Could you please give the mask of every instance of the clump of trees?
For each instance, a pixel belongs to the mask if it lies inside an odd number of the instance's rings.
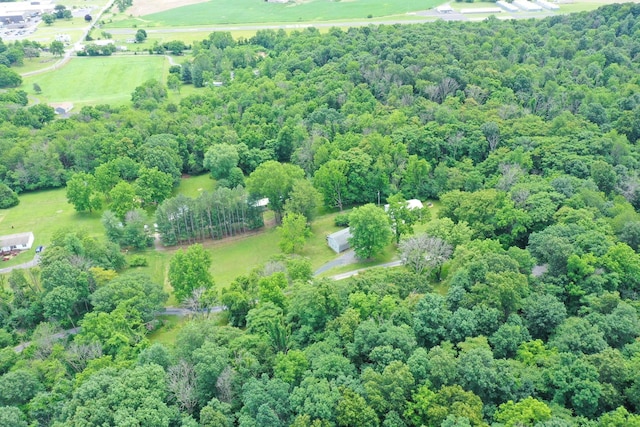
[[[19,204],[19,199],[17,194],[10,188],[4,184],[0,182],[0,209],[6,209],[15,206]]]
[[[182,195],[167,200],[157,207],[156,220],[162,242],[166,245],[172,245],[190,243],[208,238],[215,239],[237,235],[261,227],[263,224],[261,207],[257,207],[246,191],[241,186],[234,189],[219,188],[213,192],[202,192],[195,200]]]

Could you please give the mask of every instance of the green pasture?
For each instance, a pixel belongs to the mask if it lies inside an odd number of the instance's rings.
[[[60,102],[73,102],[76,109],[85,105],[104,104],[122,104],[128,102],[134,89],[146,81],[153,78],[165,82],[169,66],[169,62],[163,56],[135,55],[108,57],[80,57],[74,58],[64,66],[54,71],[27,77],[23,79],[22,89],[43,103]],[[41,94],[36,94],[33,90],[33,83],[38,83],[42,90]]]
[[[179,185],[174,191],[174,195],[181,194],[193,198],[198,197],[202,191],[213,191],[215,186],[215,181],[208,173],[196,176],[184,176]]]
[[[308,22],[320,22],[341,20],[366,19],[401,15],[411,12],[428,9],[442,3],[438,0],[388,0],[384,2],[373,0],[358,0],[335,2],[331,2],[324,0],[313,0],[284,4],[271,3],[263,1],[247,0],[213,0],[203,3],[185,6],[162,12],[144,16],[140,19],[134,19],[128,18],[118,22],[114,19],[112,26],[130,26],[144,22],[151,23],[162,26],[185,26],[215,24],[275,23]]]
[[[38,70],[49,67],[55,64],[61,58],[53,56],[47,53],[41,53],[41,57],[31,58],[25,58],[23,61],[23,65],[17,66],[12,66],[13,70],[20,74]]]
[[[61,228],[84,229],[91,235],[96,236],[102,235],[104,231],[100,221],[101,213],[77,213],[71,205],[67,203],[65,189],[50,190],[26,193],[20,195],[20,205],[9,209],[0,209],[0,235],[28,232],[33,232],[35,238],[33,247],[28,251],[22,253],[10,261],[0,262],[0,269],[29,261],[34,257],[36,247],[40,245],[47,245],[51,240],[53,233]]]

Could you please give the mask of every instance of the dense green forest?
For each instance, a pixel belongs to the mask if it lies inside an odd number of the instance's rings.
[[[59,230],[43,255],[39,268],[0,277],[0,425],[15,426],[457,426],[619,427],[640,425],[640,174],[640,4],[606,6],[594,12],[535,20],[436,23],[293,32],[260,31],[250,40],[236,40],[218,32],[194,46],[193,57],[173,69],[167,85],[176,89],[175,80],[203,88],[178,104],[168,103],[165,83],[150,81],[135,90],[131,106],[86,106],[73,118],[56,120],[47,106],[21,107],[21,92],[0,93],[0,177],[3,196],[14,200],[21,192],[67,185],[67,195],[78,211],[108,209],[103,217],[108,242],[72,230]],[[127,266],[119,246],[146,247],[140,209],[156,210],[163,241],[168,244],[228,236],[262,225],[254,201],[267,196],[277,222],[288,223],[295,213],[313,222],[313,187],[327,208],[340,209],[390,199],[392,211],[399,198],[440,199],[439,216],[426,223],[426,235],[403,236],[398,246],[408,260],[405,267],[371,271],[343,281],[313,278],[308,260],[284,254],[220,290],[205,268],[213,261],[199,244],[176,253],[168,271],[177,299],[193,309],[223,305],[222,314],[199,313],[178,332],[174,345],[151,344],[146,336],[168,296],[157,282]],[[182,174],[212,173],[219,188],[196,199],[170,197]],[[76,336],[55,341],[53,331],[76,326],[83,328]],[[367,204],[350,215],[357,224],[373,208]],[[12,346],[28,338],[34,343],[18,354]]]

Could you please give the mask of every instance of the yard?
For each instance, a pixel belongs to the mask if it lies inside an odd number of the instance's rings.
[[[129,102],[132,93],[137,86],[152,78],[164,83],[168,74],[169,62],[164,56],[134,55],[109,57],[82,57],[74,58],[65,66],[53,72],[28,77],[24,78],[22,87],[31,97],[42,103],[59,102],[72,102],[77,112],[83,105],[108,104],[116,105]],[[38,95],[33,90],[34,82],[38,84],[42,90]]]

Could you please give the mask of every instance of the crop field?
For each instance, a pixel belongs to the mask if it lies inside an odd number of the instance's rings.
[[[163,56],[143,56],[125,55],[110,57],[85,57],[73,58],[68,64],[52,72],[24,78],[22,88],[30,95],[43,103],[58,102],[72,102],[77,107],[85,105],[104,104],[121,104],[129,101],[131,94],[135,88],[144,82],[153,78],[164,82],[168,73],[169,63]],[[43,91],[37,95],[33,90],[33,83],[37,83]]]
[[[269,3],[262,0],[212,0],[206,2],[179,7],[166,11],[142,16],[140,21],[157,23],[162,26],[185,26],[215,24],[263,23],[282,22],[309,22],[332,21],[344,19],[362,19],[400,15],[416,11],[428,9],[442,2],[441,0],[388,0],[384,2],[373,0],[358,0],[335,2],[320,0],[297,1],[285,4]]]

